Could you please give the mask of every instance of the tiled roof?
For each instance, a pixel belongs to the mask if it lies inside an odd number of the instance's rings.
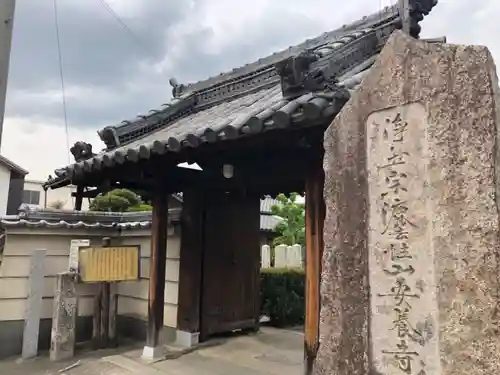
[[[274,205],[279,205],[280,203],[278,200],[271,197],[266,197],[263,199],[261,199],[260,204],[260,212],[262,213],[271,214],[271,207]]]
[[[283,219],[279,217],[273,215],[265,214],[261,214],[260,219],[260,229],[263,231],[274,231],[276,225],[283,221]]]
[[[0,219],[0,224],[6,228],[11,227],[43,228],[58,228],[91,229],[107,229],[111,228],[120,229],[142,229],[151,227],[151,221],[141,222],[112,223],[108,224],[97,222],[87,222],[83,221],[73,222],[68,222],[64,220],[57,221],[17,219]]]
[[[15,227],[42,228],[72,228],[99,229],[114,228],[126,230],[129,229],[143,229],[151,227],[151,212],[137,212],[115,213],[86,211],[84,212],[49,209],[40,209],[23,204],[18,215],[10,215],[0,218],[0,233],[2,228]],[[264,209],[269,208],[273,199],[269,198],[261,200],[261,206],[260,229],[264,231],[272,231],[281,219],[271,215],[262,209],[264,204]],[[174,224],[179,223],[180,219],[181,209],[171,209],[169,212],[169,221]],[[0,234],[0,245],[1,245],[2,236]]]
[[[27,206],[23,206],[18,215],[13,215],[5,216],[0,219],[0,227],[6,228],[11,227],[19,227],[38,228],[42,227],[53,228],[74,228],[97,229],[113,228],[126,230],[127,229],[138,229],[149,228],[151,225],[151,212],[133,212],[119,213],[97,212],[88,211],[84,212],[46,209],[34,209]],[[169,212],[169,221],[173,224],[180,222],[181,209],[171,209]]]
[[[148,159],[151,155],[178,152],[185,147],[197,147],[203,144],[255,134],[278,128],[286,128],[290,125],[330,121],[342,107],[376,58],[391,33],[401,27],[401,16],[398,4],[358,21],[232,71],[194,84],[182,85],[172,82],[174,99],[157,110],[152,110],[147,114],[115,126],[109,126],[98,132],[108,148],[94,156],[88,150],[76,158],[78,162],[56,171],[57,178],[47,182],[47,186],[57,186],[63,179],[69,182],[79,176],[129,161],[135,162],[141,159]],[[409,0],[411,8],[411,34],[417,37],[420,31],[418,23],[436,4],[437,0]],[[303,81],[296,83],[294,58],[298,61],[302,54],[308,55],[299,62],[305,63]],[[290,89],[302,88],[296,96]]]
[[[271,197],[266,197],[260,201],[260,210],[261,214],[260,219],[260,227],[262,231],[274,231],[276,225],[280,223],[283,219],[279,217],[275,216],[271,214],[271,206],[280,204],[279,201]]]

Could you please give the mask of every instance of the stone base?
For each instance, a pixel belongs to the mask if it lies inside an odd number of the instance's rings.
[[[163,346],[151,347],[145,346],[143,350],[143,352],[141,358],[145,360],[156,360],[165,357],[166,352],[164,347]]]
[[[179,330],[177,330],[176,334],[176,338],[175,345],[181,347],[185,348],[189,348],[195,346],[199,344],[199,332],[197,332],[193,333]]]

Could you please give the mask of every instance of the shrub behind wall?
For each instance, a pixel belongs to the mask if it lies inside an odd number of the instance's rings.
[[[261,296],[261,314],[269,317],[271,325],[279,327],[284,326],[300,325],[304,323],[305,313],[305,273],[303,269],[277,268],[261,269],[261,284],[260,288]]]

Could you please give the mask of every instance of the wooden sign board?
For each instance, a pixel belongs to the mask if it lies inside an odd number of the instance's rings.
[[[140,276],[140,246],[122,246],[120,247],[95,247],[81,248],[79,252],[79,268],[80,280],[85,283],[111,282],[122,281],[131,281],[138,280]]]

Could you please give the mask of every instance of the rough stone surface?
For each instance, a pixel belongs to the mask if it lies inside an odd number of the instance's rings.
[[[367,120],[374,112],[418,102],[427,114],[424,139],[414,139],[415,144],[427,147],[425,159],[426,171],[427,222],[431,255],[427,266],[432,267],[435,280],[435,301],[430,300],[425,307],[430,310],[435,303],[439,337],[440,369],[431,369],[426,375],[494,374],[500,372],[500,345],[498,308],[500,287],[499,216],[497,181],[500,176],[496,163],[500,158],[498,143],[497,119],[499,114],[496,70],[491,55],[485,47],[429,44],[411,39],[400,32],[395,32],[386,45],[377,62],[360,87],[329,128],[325,136],[325,199],[327,208],[321,294],[320,343],[315,369],[315,374],[356,375],[378,375],[374,358],[373,336],[386,332],[373,332],[371,325],[376,312],[370,308],[370,253],[376,246],[370,246],[370,205],[376,203],[369,200],[369,174],[367,154]]]
[[[76,274],[68,272],[57,274],[57,285],[54,300],[54,310],[52,324],[51,338],[50,359],[53,361],[58,361],[70,358],[74,356],[74,352],[76,339],[77,298],[76,289]]]
[[[367,120],[367,162],[369,213],[368,222],[369,275],[371,308],[370,321],[370,343],[372,350],[371,364],[376,371],[385,375],[398,375],[402,372],[413,374],[440,374],[440,362],[438,328],[439,312],[435,271],[433,266],[435,251],[432,239],[432,223],[433,211],[430,190],[429,149],[426,134],[428,127],[428,115],[424,106],[419,103],[411,103],[372,113]]]

